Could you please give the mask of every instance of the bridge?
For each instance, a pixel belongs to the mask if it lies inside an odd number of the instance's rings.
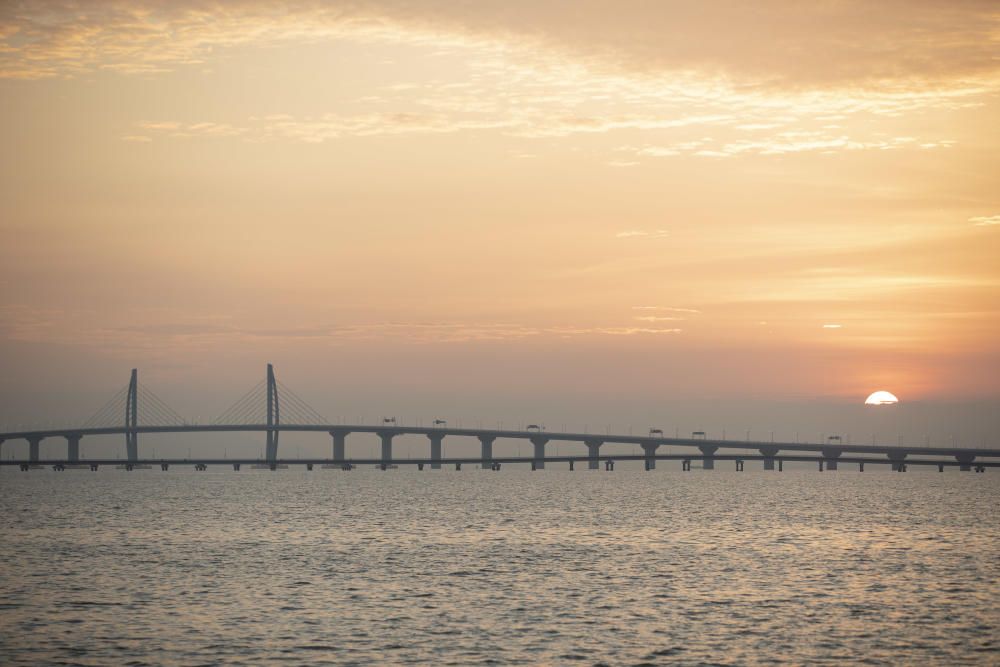
[[[877,464],[890,465],[894,471],[905,472],[908,465],[937,466],[939,472],[953,465],[964,471],[984,472],[987,467],[1000,467],[1000,449],[915,446],[864,445],[845,443],[835,436],[820,443],[718,440],[706,438],[703,432],[694,432],[691,437],[665,437],[657,428],[642,436],[545,431],[534,425],[518,430],[453,427],[438,419],[430,426],[405,426],[390,418],[377,425],[333,424],[275,377],[273,365],[267,364],[266,377],[209,424],[191,424],[150,390],[138,382],[138,370],[132,369],[129,383],[80,427],[31,429],[0,432],[0,452],[5,441],[20,439],[28,441],[28,459],[0,460],[0,466],[18,466],[25,471],[46,466],[59,470],[115,465],[129,470],[157,466],[166,471],[172,465],[190,465],[202,470],[211,465],[253,466],[275,470],[292,464],[347,469],[360,465],[374,465],[384,470],[404,465],[439,469],[445,466],[477,465],[485,469],[499,470],[503,464],[526,463],[534,470],[544,469],[547,463],[587,464],[587,468],[613,470],[615,461],[640,460],[647,470],[654,470],[658,461],[680,461],[684,470],[692,470],[692,460],[700,460],[703,469],[714,469],[717,461],[730,461],[741,471],[747,460],[761,461],[765,470],[782,470],[785,462],[806,461],[817,463],[819,470],[837,470],[840,464]],[[139,435],[161,433],[218,433],[223,432],[260,432],[266,440],[263,458],[184,458],[158,459],[140,456]],[[290,432],[324,432],[333,439],[330,458],[291,459],[279,457],[279,435]],[[114,435],[124,436],[126,458],[80,458],[80,442],[85,436]],[[393,438],[403,435],[427,436],[430,454],[423,458],[396,458],[393,454]],[[349,458],[346,441],[350,434],[374,434],[382,443],[379,458]],[[479,439],[479,457],[442,457],[443,443],[447,436]],[[531,456],[494,456],[493,445],[497,439],[517,439],[532,444]],[[65,438],[66,458],[41,459],[40,443],[47,438]],[[639,445],[643,454],[628,455],[601,453],[601,447],[610,444]],[[580,453],[560,456],[547,453],[548,444],[561,442],[580,444]],[[657,449],[670,446],[691,449],[691,453],[660,454]]]

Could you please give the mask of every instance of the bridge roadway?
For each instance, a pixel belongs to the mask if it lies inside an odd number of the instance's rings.
[[[166,471],[172,466],[192,466],[202,471],[210,465],[232,466],[237,472],[244,466],[274,469],[300,465],[312,470],[316,465],[347,470],[362,466],[386,469],[392,467],[415,466],[422,471],[425,467],[438,468],[451,465],[460,471],[462,465],[480,465],[483,459],[477,457],[449,457],[440,459],[420,458],[394,459],[387,461],[377,458],[368,458],[341,460],[318,458],[279,459],[270,463],[265,459],[224,458],[142,459],[132,462],[119,458],[90,459],[72,462],[61,459],[38,460],[34,462],[20,461],[5,461],[1,465],[18,465],[23,470],[52,466],[56,471],[71,468],[89,468],[95,472],[102,466],[113,466],[126,469],[159,467]],[[951,459],[911,459],[900,465],[886,458],[879,458],[851,456],[838,459],[839,463],[855,463],[863,473],[865,464],[892,465],[895,471],[905,472],[909,465],[936,466],[941,473],[945,467],[963,466],[961,462]],[[568,463],[571,472],[577,463],[604,463],[605,470],[613,470],[617,461],[645,461],[647,470],[651,470],[650,457],[637,455],[603,455],[593,458],[586,456],[548,456],[543,461],[550,463]],[[502,464],[528,464],[536,471],[538,462],[534,457],[501,456],[493,458],[485,468],[500,470]],[[743,471],[747,460],[768,462],[769,458],[762,455],[714,455],[711,461],[733,461],[737,471]],[[816,462],[821,472],[833,462],[819,456],[786,455],[777,459],[779,472],[785,462]],[[682,454],[655,455],[651,458],[656,461],[682,461],[682,470],[691,471],[693,456]],[[986,461],[975,464],[976,472],[984,472],[986,467],[1000,467],[1000,461]],[[837,470],[836,465],[826,469]]]
[[[141,459],[136,452],[127,459],[82,460],[79,456],[79,443],[84,436],[173,433],[268,432],[327,432],[334,439],[331,459],[278,459],[276,451],[270,459],[192,459],[186,463],[220,464],[336,464],[349,461],[360,465],[375,464],[397,465],[426,463],[435,468],[448,464],[477,463],[487,469],[495,462],[530,462],[536,468],[544,468],[546,462],[588,462],[590,468],[597,468],[601,460],[644,460],[648,469],[654,468],[657,460],[684,460],[695,458],[691,455],[657,455],[656,450],[661,446],[690,447],[700,449],[703,468],[712,469],[716,460],[762,460],[766,469],[773,469],[776,461],[805,460],[825,462],[827,469],[836,469],[838,462],[891,463],[895,469],[905,469],[906,464],[959,465],[962,470],[981,469],[1000,463],[981,460],[1000,458],[1000,449],[755,441],[714,440],[694,438],[516,430],[391,425],[231,424],[186,425],[47,429],[0,433],[0,446],[6,440],[25,439],[29,444],[28,460],[0,460],[0,465],[51,465],[89,463],[100,465],[123,464],[160,464],[161,460]],[[430,440],[430,458],[398,460],[393,457],[393,438],[401,435],[424,435]],[[346,438],[351,433],[377,434],[381,441],[381,457],[353,460],[346,456]],[[443,458],[441,446],[445,437],[472,437],[481,440],[480,457]],[[528,440],[535,448],[531,457],[496,457],[492,452],[494,440],[501,439]],[[41,440],[60,436],[67,440],[67,459],[42,461],[38,453]],[[545,446],[550,442],[580,442],[588,448],[585,456],[546,456]],[[641,455],[599,455],[603,444],[634,444],[644,449]],[[757,450],[761,455],[716,455],[717,450]],[[946,461],[916,460],[915,456],[949,457]],[[883,455],[883,459],[861,458],[856,455]],[[810,452],[818,455],[802,456],[792,452]],[[179,464],[186,461],[173,459],[166,464]]]

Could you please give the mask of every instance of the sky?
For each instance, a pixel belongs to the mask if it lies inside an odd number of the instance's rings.
[[[172,2],[3,2],[0,13],[0,420],[7,425],[84,420],[140,368],[140,380],[183,414],[209,421],[263,377],[265,362],[323,415],[521,422],[592,423],[735,432],[873,432],[880,438],[979,442],[1000,428],[1000,6],[979,1],[698,2],[495,0],[464,2],[386,0],[282,3],[181,0]],[[902,399],[892,418],[857,406],[874,390],[890,390]]]

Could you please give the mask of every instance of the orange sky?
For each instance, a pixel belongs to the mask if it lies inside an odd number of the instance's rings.
[[[22,392],[96,410],[92,392],[116,388],[135,365],[156,385],[225,397],[255,383],[268,359],[314,392],[334,392],[316,400],[360,410],[378,400],[402,406],[412,394],[477,396],[468,407],[486,415],[516,410],[510,396],[603,396],[612,418],[632,401],[696,399],[861,401],[874,389],[889,389],[905,400],[995,402],[1000,396],[1000,11],[994,2],[700,2],[485,0],[474,2],[217,3],[181,2],[5,2],[0,9],[0,388],[6,421],[22,417]]]

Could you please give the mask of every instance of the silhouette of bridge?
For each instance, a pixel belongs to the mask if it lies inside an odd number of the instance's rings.
[[[273,366],[268,363],[266,377],[209,424],[189,423],[153,392],[139,383],[137,370],[133,369],[128,383],[80,427],[21,430],[0,433],[0,447],[8,440],[23,439],[28,443],[28,459],[0,460],[0,465],[19,466],[23,471],[48,465],[58,470],[116,465],[128,470],[158,465],[165,471],[171,465],[192,465],[201,470],[210,465],[249,465],[273,470],[293,464],[349,469],[358,465],[375,465],[384,470],[406,464],[437,469],[446,466],[476,465],[498,471],[503,463],[529,463],[532,469],[543,469],[547,463],[587,464],[589,469],[613,470],[615,461],[642,460],[647,471],[655,468],[658,461],[681,461],[683,470],[691,470],[693,460],[700,459],[703,469],[714,469],[716,461],[733,461],[739,471],[747,460],[760,460],[765,470],[782,470],[786,461],[812,461],[821,469],[836,470],[842,463],[857,463],[863,472],[865,464],[886,464],[903,473],[909,465],[936,465],[941,472],[948,465],[983,473],[987,467],[1000,467],[1000,449],[845,444],[835,437],[820,443],[713,440],[696,431],[690,438],[665,436],[654,428],[645,436],[544,431],[536,425],[520,430],[452,427],[440,419],[428,427],[397,424],[395,419],[385,419],[378,425],[333,424],[275,377]],[[144,458],[140,456],[139,435],[161,433],[216,433],[221,432],[262,432],[266,438],[263,458]],[[332,438],[331,458],[280,458],[279,435],[288,432],[327,432]],[[122,435],[126,443],[126,458],[80,458],[80,442],[85,436]],[[393,457],[393,439],[401,435],[423,435],[429,439],[429,457],[397,459]],[[351,458],[347,456],[347,436],[359,433],[376,434],[382,443],[378,458]],[[469,437],[478,439],[481,445],[479,457],[442,457],[445,437]],[[494,456],[493,446],[496,439],[517,439],[532,443],[532,456]],[[46,438],[66,438],[66,458],[40,459],[40,443]],[[553,456],[546,453],[547,444],[560,442],[580,443],[587,453]],[[629,444],[641,446],[642,454],[601,454],[601,446],[608,444]],[[688,448],[690,453],[658,454],[658,448],[668,446]],[[756,450],[759,454],[747,455],[746,450]],[[741,453],[725,453],[731,450],[745,450]]]

